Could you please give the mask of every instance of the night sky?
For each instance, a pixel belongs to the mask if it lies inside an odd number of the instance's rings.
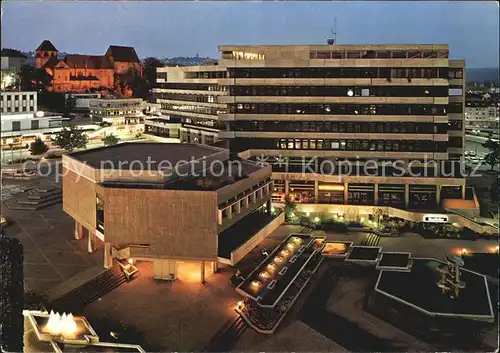
[[[467,67],[499,67],[499,7],[494,1],[455,2],[308,2],[132,2],[25,2],[11,1],[3,2],[2,37],[2,47],[10,47],[26,51],[33,50],[45,39],[49,39],[61,51],[72,53],[103,54],[110,44],[134,46],[140,57],[153,56],[164,57],[201,55],[218,58],[217,45],[224,44],[324,44],[337,17],[337,39],[339,44],[414,43],[449,43],[452,59],[467,59]]]

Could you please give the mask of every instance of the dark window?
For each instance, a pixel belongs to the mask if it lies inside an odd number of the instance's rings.
[[[392,58],[406,58],[406,55],[407,53],[403,51],[393,51],[392,54]]]
[[[19,121],[13,121],[12,124],[12,131],[20,131],[21,129],[21,122]]]
[[[450,147],[455,148],[459,148],[463,147],[462,142],[463,144],[463,140],[462,137],[449,137],[449,142],[448,140],[449,146]]]
[[[39,121],[37,120],[31,120],[31,128],[32,130],[36,130],[39,129]]]

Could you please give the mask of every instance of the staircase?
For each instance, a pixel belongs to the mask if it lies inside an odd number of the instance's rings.
[[[229,352],[236,342],[243,333],[248,326],[241,316],[238,316],[235,320],[230,320],[224,325],[221,328],[212,338],[207,345],[203,351],[208,352]]]
[[[56,299],[51,301],[46,305],[47,309],[57,311],[61,313],[64,312],[78,313],[87,305],[93,302],[111,291],[127,281],[127,278],[119,265],[114,265],[113,267],[87,282]]]
[[[313,231],[313,229],[307,226],[304,226],[300,229],[299,234],[311,234]]]
[[[381,237],[378,235],[374,233],[367,233],[363,238],[360,244],[362,246],[377,246],[379,242]]]
[[[13,198],[3,201],[6,207],[12,210],[36,210],[60,203],[62,202],[62,192],[60,188],[47,188],[49,189],[32,188],[26,192],[15,195]]]

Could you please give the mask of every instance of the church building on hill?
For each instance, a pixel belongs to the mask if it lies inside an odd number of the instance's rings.
[[[58,51],[52,43],[48,40],[44,40],[36,50],[35,62],[36,68],[41,68],[46,70],[52,78],[52,81],[49,90],[54,92],[75,93],[83,93],[93,89],[102,88],[111,89],[114,87],[116,78],[122,81],[127,80],[135,76],[143,76],[143,67],[139,58],[134,48],[130,47],[111,45],[104,55],[98,55],[68,54],[62,59],[58,58]]]

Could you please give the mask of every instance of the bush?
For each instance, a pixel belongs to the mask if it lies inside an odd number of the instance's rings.
[[[348,227],[345,223],[338,221],[334,219],[326,219],[321,223],[320,228],[324,230],[330,230],[340,232],[346,232],[348,231]]]
[[[63,153],[62,151],[58,152],[50,152],[45,155],[45,159],[54,159],[61,158]]]

